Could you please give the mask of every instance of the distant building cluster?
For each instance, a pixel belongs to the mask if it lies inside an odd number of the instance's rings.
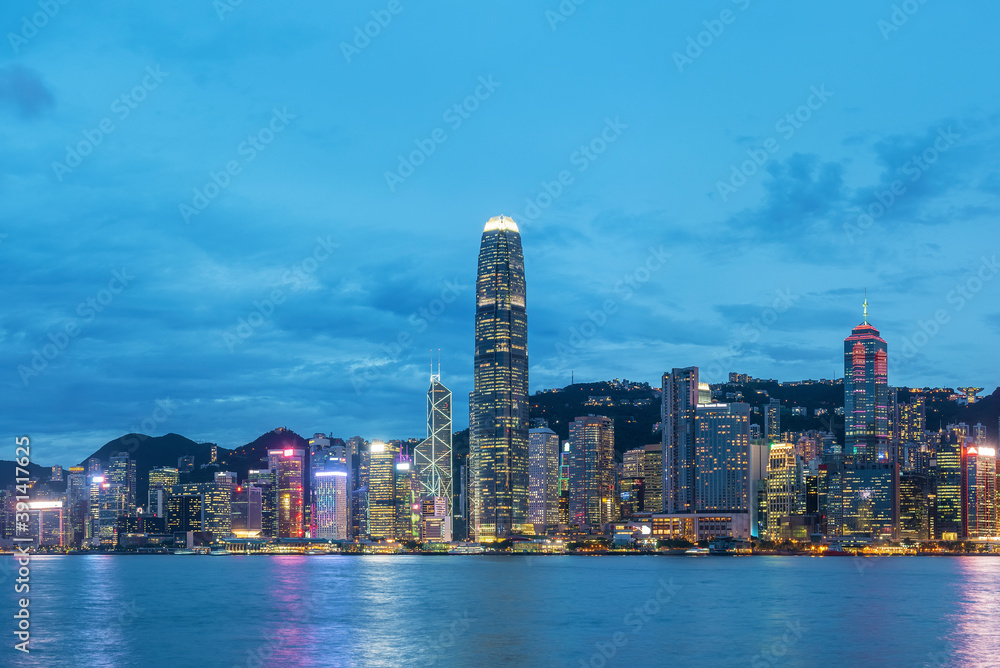
[[[468,455],[458,456],[453,443],[452,392],[432,373],[426,396],[426,438],[419,441],[370,441],[316,434],[306,444],[289,433],[287,445],[269,448],[245,476],[224,470],[213,445],[211,479],[197,482],[194,456],[180,456],[176,466],[149,469],[147,495],[138,499],[136,463],[126,452],[88,461],[85,467],[52,468],[50,481],[66,484],[37,490],[28,506],[31,533],[40,547],[197,550],[211,545],[238,552],[381,550],[414,543],[465,552],[505,541],[538,546],[595,539],[627,545],[693,544],[708,541],[800,541],[832,545],[902,541],[999,541],[996,442],[988,442],[984,425],[951,424],[933,431],[926,422],[927,399],[944,390],[908,390],[905,402],[888,382],[888,345],[868,319],[866,299],[864,319],[844,341],[844,379],[777,384],[779,388],[811,384],[844,385],[844,406],[814,408],[812,418],[844,415],[843,444],[829,430],[783,431],[783,412],[793,426],[809,418],[809,407],[788,405],[751,384],[776,382],[733,373],[728,386],[703,383],[697,366],[678,367],[664,373],[655,393],[647,384],[614,379],[612,391],[653,391],[640,400],[593,393],[582,402],[588,414],[574,417],[564,440],[541,418],[529,420],[526,287],[519,229],[512,219],[501,216],[488,220],[482,235],[477,274],[473,387],[470,394]],[[659,440],[628,450],[616,461],[614,418],[600,414],[602,408],[648,404],[650,395],[660,402]],[[13,536],[15,507],[13,489],[3,491],[2,538]],[[946,398],[973,405],[982,388],[967,387]],[[285,431],[276,429],[274,442],[281,443]]]

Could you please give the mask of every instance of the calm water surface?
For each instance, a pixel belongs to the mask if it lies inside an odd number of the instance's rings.
[[[31,575],[31,654],[27,658],[12,649],[13,635],[8,632],[0,666],[72,666],[574,666],[1000,666],[1000,558],[619,557],[342,556],[91,556],[34,557]],[[4,580],[4,610],[15,610],[10,578]]]

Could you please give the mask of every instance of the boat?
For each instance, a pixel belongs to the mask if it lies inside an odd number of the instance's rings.
[[[474,545],[472,546],[457,546],[448,550],[448,554],[484,554],[484,548],[479,545]]]
[[[193,550],[181,549],[175,549],[172,554],[177,555],[192,555],[196,554]]]
[[[711,552],[708,548],[697,547],[686,550],[684,554],[689,555],[707,555]]]
[[[227,556],[231,554],[228,550],[224,549],[214,550],[208,552],[209,556]]]
[[[315,548],[311,548],[306,550],[306,555],[317,555],[328,554],[327,550]]]

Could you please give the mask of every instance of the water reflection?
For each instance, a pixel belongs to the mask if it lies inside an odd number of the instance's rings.
[[[952,636],[953,650],[952,654],[956,660],[956,665],[975,667],[994,667],[1000,664],[1000,559],[985,556],[975,557],[955,558],[958,563],[958,572],[956,598],[958,602],[958,613],[952,621],[956,630]],[[944,658],[949,654],[944,650]]]

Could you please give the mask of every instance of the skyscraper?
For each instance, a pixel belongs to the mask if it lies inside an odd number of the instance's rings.
[[[450,536],[453,499],[452,424],[452,392],[440,382],[440,368],[437,374],[432,374],[427,395],[427,436],[414,450],[414,461],[420,502],[436,509],[441,503],[433,500],[439,496],[445,505],[443,533]]]
[[[695,505],[695,464],[696,460],[695,437],[695,418],[699,397],[698,367],[674,368],[670,373],[662,375],[662,401],[663,489],[664,508],[667,513],[678,513],[693,512]]]
[[[306,495],[305,479],[308,475],[305,450],[301,448],[282,448],[268,451],[269,468],[273,477],[273,491],[276,501],[274,508],[275,537],[303,538],[305,531],[305,515],[304,508]]]
[[[526,291],[520,234],[515,222],[503,215],[489,219],[484,228],[479,256],[476,292],[474,386],[470,409],[472,416],[470,445],[472,506],[472,532],[477,540],[489,542],[520,532],[528,522],[528,376]]]
[[[543,535],[555,529],[559,522],[558,504],[559,498],[559,451],[560,439],[555,432],[547,428],[529,429],[529,520],[533,527],[535,534]]]
[[[642,478],[644,475],[644,455],[645,451],[642,447],[623,452],[623,474],[625,478]]]
[[[778,443],[771,446],[767,477],[767,510],[766,514],[767,532],[771,539],[790,538],[789,517],[800,514],[804,511],[805,494],[802,461],[795,453],[794,444]]]
[[[771,398],[765,409],[765,433],[766,439],[770,442],[775,442],[779,441],[781,437],[780,430],[780,401],[775,398]]]
[[[171,511],[178,506],[173,505],[173,497],[199,497],[198,506],[200,528],[174,529],[178,531],[189,530],[212,532],[215,538],[225,538],[231,534],[232,503],[232,486],[226,482],[206,482],[181,484],[173,486],[168,507]],[[187,510],[193,508],[192,502],[188,501]],[[172,520],[168,520],[168,527]]]
[[[662,441],[658,443],[645,445],[643,449],[642,470],[644,497],[643,511],[657,513],[664,512],[663,484],[664,480],[663,455],[663,446]]]
[[[749,428],[750,405],[745,403],[699,405],[696,410],[696,474],[695,497],[696,512],[727,512],[750,513],[750,461]]]
[[[853,329],[851,335],[844,340],[845,364],[845,454],[858,455],[868,460],[887,459],[889,454],[889,394],[887,380],[887,343],[880,336],[878,330],[867,322],[867,299],[864,303],[864,322]]]
[[[393,486],[395,498],[394,502],[395,514],[394,534],[397,541],[408,541],[419,537],[420,504],[416,503],[415,490],[417,486],[414,477],[415,472],[412,460],[401,452],[397,456],[394,468]]]
[[[962,495],[963,517],[963,537],[973,539],[998,537],[997,485],[996,448],[976,444],[964,447],[962,458]]]
[[[120,487],[125,497],[125,509],[132,510],[136,504],[136,462],[125,452],[120,452],[110,457],[108,470],[106,476],[106,482],[110,483],[112,487]]]
[[[576,417],[569,427],[570,444],[569,489],[569,522],[582,526],[599,527],[614,520],[613,514],[616,501],[614,497],[614,423],[610,418],[599,416]]]
[[[963,516],[962,505],[962,456],[966,438],[963,434],[953,432],[944,434],[931,462],[935,499],[934,538],[945,540],[958,540],[963,533],[962,520]]]
[[[263,518],[263,503],[262,488],[245,483],[234,488],[232,498],[232,508],[231,531],[238,537],[256,537],[260,535],[264,527]]]
[[[344,540],[349,539],[351,484],[347,450],[349,446],[337,444],[324,447],[312,457],[313,478],[312,485],[313,503],[312,530],[311,537]],[[326,440],[329,444],[329,439],[318,439],[314,437],[314,441]]]
[[[395,447],[380,441],[373,441],[369,448],[369,462],[367,492],[367,534],[374,539],[393,539],[395,535],[396,515],[395,470],[397,451]]]

